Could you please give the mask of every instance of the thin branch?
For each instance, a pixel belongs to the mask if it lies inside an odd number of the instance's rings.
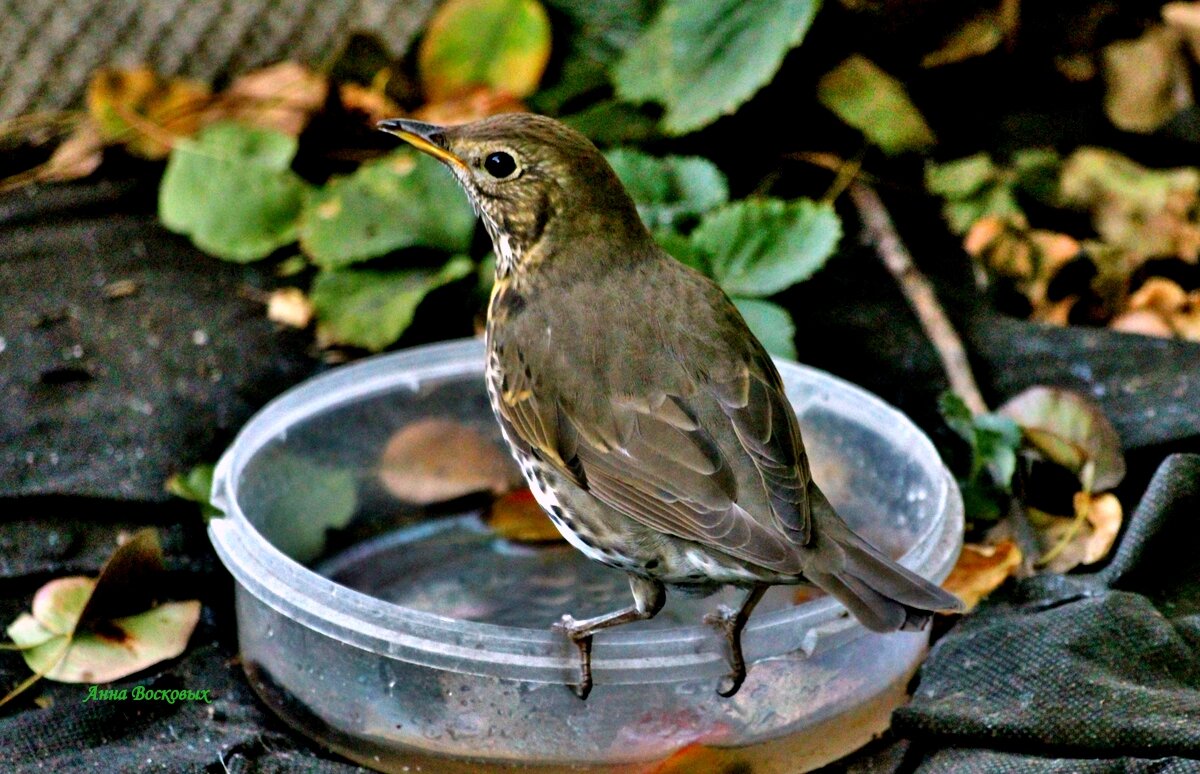
[[[988,409],[975,380],[961,339],[946,315],[930,282],[916,267],[909,252],[896,231],[889,214],[875,190],[859,180],[849,187],[849,194],[861,216],[870,242],[874,244],[886,268],[896,281],[938,354],[953,391],[960,396],[975,415],[987,413]]]

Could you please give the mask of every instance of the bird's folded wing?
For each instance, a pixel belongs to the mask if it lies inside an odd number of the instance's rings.
[[[614,395],[599,406],[564,408],[556,399],[519,389],[505,393],[500,414],[534,452],[613,509],[655,530],[706,545],[743,560],[788,575],[803,571],[795,545],[805,535],[800,507],[807,504],[797,465],[786,466],[797,454],[777,447],[791,439],[787,415],[770,393],[768,382],[746,378],[695,394],[694,400],[718,400],[730,425],[716,431],[736,433],[744,452],[757,467],[774,509],[778,507],[786,516],[774,526],[752,516],[739,504],[737,477],[709,430],[701,427],[691,406],[681,397],[660,392],[645,396]]]

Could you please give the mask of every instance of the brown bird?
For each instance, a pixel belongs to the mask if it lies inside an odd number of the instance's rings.
[[[729,583],[749,590],[738,610],[723,608],[707,618],[727,639],[730,672],[717,690],[726,697],[736,692],[747,675],[739,637],[755,605],[769,585],[811,582],[835,597],[870,630],[919,630],[937,610],[961,610],[960,600],[891,561],[849,529],[812,479],[799,427],[773,362],[723,291],[712,281],[663,252],[644,226],[629,195],[598,149],[583,135],[554,120],[531,114],[507,114],[446,128],[397,118],[378,125],[445,163],[461,183],[492,239],[497,261],[487,323],[486,387],[500,427],[531,489],[565,539],[591,559],[628,572],[634,603],[626,608],[582,621],[565,614],[558,625],[580,650],[578,695],[585,699],[592,685],[590,661],[592,635],[598,630],[654,616],[665,603],[665,585],[705,594]]]

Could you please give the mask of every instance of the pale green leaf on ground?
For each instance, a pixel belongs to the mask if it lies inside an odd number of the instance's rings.
[[[280,132],[221,122],[204,129],[193,139],[178,139],[171,153],[159,192],[159,218],[168,229],[189,236],[200,249],[219,258],[240,262],[254,261],[295,240],[307,186],[289,167],[298,147],[296,139]]]
[[[344,528],[355,514],[358,502],[358,482],[355,473],[349,470],[326,466],[280,449],[271,449],[256,459],[255,485],[242,495],[253,504],[259,521],[259,531],[270,536],[272,545],[289,557],[301,563],[308,562],[320,555],[326,546],[327,530]]]
[[[727,202],[728,190],[725,178],[718,168],[708,160],[697,157],[670,156],[659,158],[628,148],[619,148],[606,153],[606,158],[636,203],[643,222],[652,230],[676,225],[682,220],[698,216]]]
[[[1178,113],[1191,107],[1194,102],[1182,35],[1177,29],[1162,25],[1150,26],[1138,39],[1116,41],[1103,48],[1101,57],[1106,90],[1104,104],[1105,113],[1116,127],[1130,132],[1151,133],[1166,123]]]
[[[927,190],[944,198],[943,215],[954,232],[963,235],[980,219],[991,216],[1007,221],[1023,220],[1024,214],[1017,198],[1017,192],[1050,206],[1056,205],[1058,197],[1058,174],[1062,161],[1053,150],[1027,149],[1014,154],[1008,167],[999,166],[983,153],[943,163],[926,162],[925,183]]]
[[[789,50],[800,43],[809,28],[819,6],[819,0],[668,0],[651,26],[625,54],[612,73],[618,96],[631,102],[659,102],[667,108],[662,123],[668,134],[683,134],[702,127],[738,108],[773,77]]]
[[[468,201],[451,174],[435,159],[404,149],[376,161],[365,164],[352,174],[334,179],[311,195],[302,215],[300,234],[301,247],[317,264],[329,268],[341,267],[411,246],[439,248],[450,252],[463,251],[469,247],[475,227],[475,217]]]
[[[212,505],[210,500],[213,482],[214,464],[199,464],[184,473],[176,473],[167,480],[165,487],[168,492],[178,497],[200,504],[202,514],[206,519],[221,514],[219,510]]]
[[[182,653],[198,621],[201,605],[196,600],[153,605],[158,577],[163,568],[162,552],[154,529],[142,529],[116,548],[96,579],[76,575],[52,580],[36,591],[29,613],[23,613],[5,630],[35,674],[0,701],[1,705],[43,677],[61,682],[100,683],[119,679]]]
[[[450,0],[441,6],[429,24],[418,50],[418,69],[426,97],[432,102],[460,96],[474,87],[485,86],[520,98],[535,92],[549,59],[551,44],[551,30],[546,11],[537,0]]]
[[[709,258],[712,276],[730,295],[755,297],[771,295],[807,278],[821,267],[834,250],[841,235],[840,220],[831,205],[807,200],[785,201],[770,199],[750,199],[736,202],[708,214],[691,235],[692,243]]]
[[[341,269],[322,272],[314,280],[310,296],[316,310],[322,336],[335,343],[347,344],[377,351],[396,341],[408,327],[421,300],[432,290],[473,272],[473,264],[466,257],[455,257],[439,270],[424,268],[392,270]]]
[[[751,330],[767,350],[774,355],[795,360],[797,355],[795,344],[795,326],[790,314],[787,310],[775,303],[759,299],[734,298],[733,302],[740,312]]]
[[[925,149],[935,144],[936,139],[920,113],[911,101],[902,84],[865,57],[854,54],[824,76],[818,84],[818,100],[849,125],[863,132],[867,139],[888,154]]]
[[[1027,441],[1049,459],[1079,476],[1084,490],[1090,492],[1103,491],[1115,487],[1124,477],[1126,467],[1117,432],[1097,404],[1079,393],[1053,387],[1035,386],[1024,391],[1004,404],[998,411],[1019,425]]]

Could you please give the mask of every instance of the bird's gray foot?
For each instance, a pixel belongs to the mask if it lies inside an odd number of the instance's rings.
[[[559,622],[553,625],[552,630],[563,632],[578,649],[580,657],[580,682],[571,689],[581,699],[586,699],[593,685],[591,664],[592,636],[597,631],[635,621],[651,618],[661,609],[665,601],[665,589],[660,581],[630,574],[629,579],[635,604],[630,607],[588,619],[578,620],[569,615],[563,615]]]
[[[737,693],[746,678],[747,670],[741,646],[741,634],[754,608],[769,586],[756,584],[750,591],[740,607],[736,610],[723,605],[714,613],[704,616],[704,622],[715,627],[724,635],[729,650],[728,657],[730,672],[722,678],[717,690],[718,694],[727,698]]]
[[[717,628],[724,636],[729,650],[728,657],[730,672],[723,677],[718,685],[717,692],[723,697],[733,696],[740,688],[745,679],[747,672],[740,640],[740,627],[738,623],[738,611],[723,605],[716,612],[708,614],[704,617],[704,622]]]
[[[591,656],[593,636],[588,628],[579,626],[580,622],[576,621],[572,616],[564,614],[559,622],[553,624],[552,631],[561,632],[578,648],[580,660],[579,682],[571,688],[576,696],[582,700],[586,700],[591,690],[593,683],[591,671]]]

